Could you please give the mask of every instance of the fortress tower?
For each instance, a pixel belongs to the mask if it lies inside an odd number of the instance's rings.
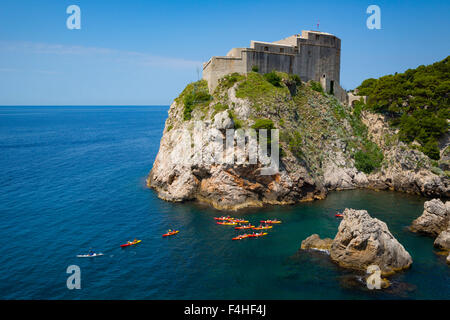
[[[312,80],[320,82],[325,91],[334,95],[343,103],[347,103],[347,93],[340,85],[340,60],[341,40],[332,34],[315,31],[301,31],[303,32],[275,42],[251,41],[250,48],[232,48],[226,56],[220,57],[213,56],[208,62],[203,64],[203,79],[208,81],[209,88],[212,92],[217,85],[219,79],[228,74],[236,72],[245,74],[251,71],[253,66],[257,66],[260,73],[267,73],[274,70],[298,75],[302,81]]]

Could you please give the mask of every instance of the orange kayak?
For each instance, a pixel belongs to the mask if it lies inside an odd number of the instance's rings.
[[[273,228],[273,226],[271,226],[265,225],[267,226],[263,226],[251,228],[254,230],[264,230]]]
[[[237,223],[235,222],[217,222],[217,224],[222,225],[231,225],[229,226],[237,225]]]
[[[224,221],[228,221],[234,218],[228,217],[214,217],[215,220]]]
[[[282,222],[279,220],[263,220],[259,222],[262,222],[260,223],[271,224],[278,224]]]
[[[245,226],[239,226],[234,228],[237,230],[251,229],[255,227],[252,225],[247,225]]]
[[[236,237],[232,238],[232,240],[239,240],[244,239],[250,236],[246,234],[243,235],[240,235]]]
[[[137,240],[135,241],[129,242],[125,244],[120,245],[120,247],[124,247],[131,246],[137,244],[141,242],[141,240]]]
[[[260,233],[249,234],[248,237],[259,237],[269,234],[265,232],[263,234],[262,232]]]
[[[179,230],[174,231],[170,232],[169,232],[165,234],[162,235],[162,237],[165,237],[177,234],[178,232],[179,234]]]
[[[235,218],[228,220],[231,222],[242,223],[246,223],[250,222],[248,220],[240,219],[233,219]]]
[[[343,214],[335,214],[336,217],[343,217]]]

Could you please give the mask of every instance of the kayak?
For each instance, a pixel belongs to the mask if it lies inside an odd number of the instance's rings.
[[[240,235],[236,237],[232,238],[232,240],[239,240],[244,239],[250,236],[247,234],[243,234],[245,235]]]
[[[336,217],[343,217],[343,214],[335,214]]]
[[[222,225],[231,225],[229,226],[237,225],[237,223],[235,222],[217,222],[217,224]]]
[[[164,237],[165,237],[177,234],[178,232],[179,234],[179,230],[175,230],[177,231],[168,232],[168,233],[161,235]]]
[[[228,221],[234,218],[228,217],[214,217],[215,220],[224,221]]]
[[[270,229],[274,227],[272,226],[264,226],[260,227],[256,227],[252,228],[254,230],[261,230]]]
[[[246,226],[239,226],[234,228],[237,230],[251,229],[255,227],[252,225],[248,225]]]
[[[271,224],[278,224],[282,222],[279,220],[263,220],[259,222],[262,222],[260,223]]]
[[[249,223],[249,221],[241,219],[231,219],[228,221],[232,222],[241,223]]]
[[[105,254],[101,253],[95,253],[91,255],[87,254],[81,255],[77,255],[77,257],[82,258],[88,258],[93,257],[102,256]]]
[[[257,233],[248,235],[248,237],[258,237],[263,236],[269,234],[265,232],[263,233]]]
[[[133,242],[120,245],[120,247],[125,247],[137,244],[141,242],[141,240],[136,240],[138,241],[133,241]]]

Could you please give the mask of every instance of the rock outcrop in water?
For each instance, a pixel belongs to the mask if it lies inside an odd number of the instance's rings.
[[[438,249],[446,251],[450,251],[450,226],[448,226],[446,230],[442,231],[439,235],[435,240],[434,243],[434,247]]]
[[[165,125],[159,151],[147,180],[148,186],[155,189],[161,199],[172,201],[195,200],[208,203],[219,210],[233,210],[270,204],[293,204],[297,202],[324,198],[328,191],[359,188],[389,189],[431,196],[446,197],[450,195],[449,179],[441,170],[439,174],[433,173],[433,164],[427,156],[399,141],[396,133],[389,128],[382,116],[355,110],[351,107],[343,106],[331,95],[316,91],[313,84],[305,84],[288,75],[279,73],[282,81],[273,84],[257,73],[252,72],[247,75],[230,75],[223,78],[212,95],[207,90],[207,84],[204,80],[188,85],[181,95],[172,103]],[[267,166],[260,157],[252,163],[249,155],[252,150],[261,155],[262,151],[249,143],[250,139],[246,136],[244,145],[238,144],[240,134],[236,131],[230,135],[235,141],[228,146],[225,142],[229,129],[253,129],[278,129],[280,141],[280,159],[278,168],[271,174],[262,174]],[[224,159],[236,160],[239,154],[244,155],[245,161],[220,161]]]
[[[412,259],[410,255],[400,243],[393,236],[384,222],[370,216],[366,210],[345,209],[343,213],[343,219],[339,226],[338,231],[335,237],[328,248],[330,254],[330,258],[340,266],[347,268],[366,271],[367,267],[371,265],[377,265],[381,270],[382,274],[390,274],[410,267],[412,263]],[[321,244],[316,234],[303,241],[301,249],[309,249]],[[328,240],[325,244],[329,244]]]
[[[439,235],[443,231],[447,228],[450,218],[450,201],[448,201],[444,204],[440,199],[433,199],[424,203],[424,210],[422,215],[413,221],[410,227],[412,231],[421,233],[435,237]]]
[[[434,246],[437,249],[442,251],[441,254],[447,254],[447,263],[450,263],[450,201],[445,202],[445,204],[439,199],[433,199],[424,203],[424,210],[422,215],[413,221],[409,230],[430,236],[435,237]]]
[[[301,245],[301,249],[304,250],[313,250],[324,251],[328,253],[331,247],[333,240],[334,239],[327,238],[321,239],[318,234],[314,234],[302,241]]]
[[[337,262],[340,266],[355,269],[365,270],[370,265],[374,264],[379,266],[383,274],[388,274],[411,267],[412,259],[410,255],[400,243],[393,236],[384,222],[370,216],[366,210],[345,209],[343,213],[343,219],[339,226],[337,234],[333,241],[330,251],[330,256],[333,261]]]

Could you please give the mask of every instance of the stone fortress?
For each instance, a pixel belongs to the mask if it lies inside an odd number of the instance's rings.
[[[219,79],[228,74],[235,72],[245,74],[251,71],[253,67],[257,67],[259,73],[267,73],[274,70],[297,75],[304,81],[314,80],[320,83],[325,91],[335,96],[341,103],[349,104],[361,98],[345,91],[340,85],[340,70],[341,40],[332,34],[315,31],[302,31],[302,34],[296,34],[281,40],[272,42],[251,41],[250,48],[232,48],[226,56],[214,56],[207,62],[203,64],[203,79],[207,80],[210,91],[213,91],[218,84]]]

